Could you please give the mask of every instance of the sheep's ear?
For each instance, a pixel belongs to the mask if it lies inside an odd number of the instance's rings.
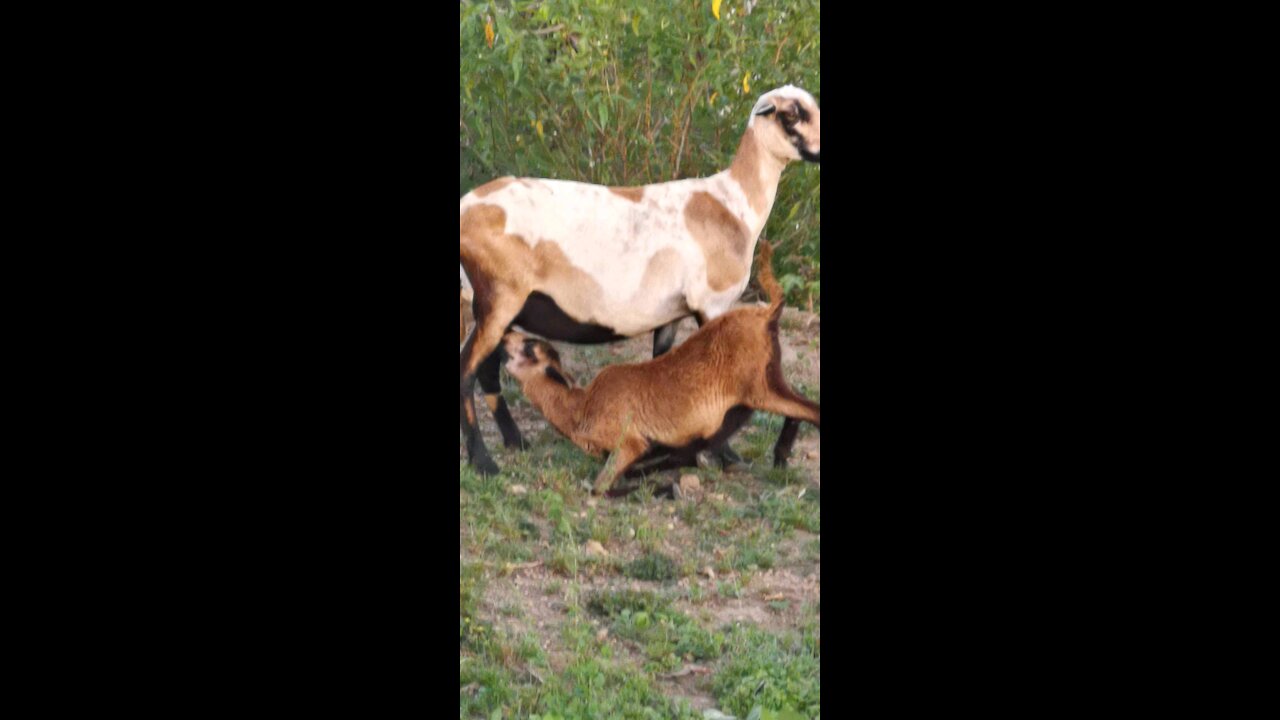
[[[752,113],[757,116],[766,116],[775,112],[776,108],[770,101],[763,101],[756,106]]]

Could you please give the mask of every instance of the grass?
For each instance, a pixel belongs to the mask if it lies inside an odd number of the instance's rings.
[[[714,681],[714,688],[725,712],[744,718],[756,704],[774,710],[789,709],[800,713],[802,717],[812,717],[820,713],[820,660],[810,649],[816,644],[806,642],[803,633],[791,633],[779,636],[750,628],[739,628],[730,634],[726,642],[726,652],[733,654]]]
[[[700,718],[707,707],[744,719],[759,707],[759,718],[814,718],[820,715],[820,602],[811,574],[820,567],[821,495],[808,460],[785,470],[772,469],[772,451],[782,419],[758,412],[732,442],[751,467],[745,472],[724,473],[718,468],[684,469],[701,480],[702,492],[676,500],[659,499],[642,490],[619,500],[592,499],[585,486],[599,470],[602,462],[581,452],[536,419],[525,400],[514,392],[508,399],[532,447],[522,452],[503,449],[486,417],[489,447],[504,472],[495,477],[481,477],[460,461],[460,718],[585,718]],[[587,348],[576,360],[594,367],[625,359],[602,348]],[[801,442],[815,433],[804,427]],[[817,398],[816,384],[806,392]]]

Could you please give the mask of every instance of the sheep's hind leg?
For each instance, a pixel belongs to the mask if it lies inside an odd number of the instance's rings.
[[[480,364],[477,374],[480,386],[485,395],[486,403],[492,413],[502,435],[505,447],[510,448],[528,449],[501,393],[501,387],[499,374],[501,361],[501,352],[495,351]]]

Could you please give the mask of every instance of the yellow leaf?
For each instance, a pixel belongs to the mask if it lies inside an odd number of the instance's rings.
[[[536,131],[540,139],[544,137],[544,131],[543,124],[540,119],[536,123]]]
[[[750,93],[750,86],[748,80],[750,75],[749,71],[744,75],[743,82],[743,93]]]
[[[493,46],[495,35],[493,25],[491,19],[487,19],[485,27],[485,37],[487,45],[491,50]]]
[[[713,0],[712,5],[712,11],[714,16],[718,21],[720,18],[720,12],[721,0]]]
[[[718,90],[717,92],[713,92],[709,100],[709,105],[714,104],[715,101],[718,95]]]

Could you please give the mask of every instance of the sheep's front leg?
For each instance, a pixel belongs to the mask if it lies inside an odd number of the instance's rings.
[[[495,419],[507,448],[527,449],[527,445],[523,440],[520,432],[501,393],[500,374],[501,352],[493,352],[479,367],[477,376],[488,407]]]
[[[500,470],[489,454],[479,430],[474,404],[474,391],[479,367],[495,353],[508,325],[515,319],[522,301],[507,297],[491,301],[492,307],[486,312],[477,311],[476,323],[460,353],[460,423],[470,463],[482,474],[496,474]],[[478,309],[484,306],[478,303]]]
[[[641,437],[633,435],[625,438],[618,448],[611,455],[608,461],[595,480],[593,494],[598,496],[606,494],[609,489],[648,449],[648,443]]]

